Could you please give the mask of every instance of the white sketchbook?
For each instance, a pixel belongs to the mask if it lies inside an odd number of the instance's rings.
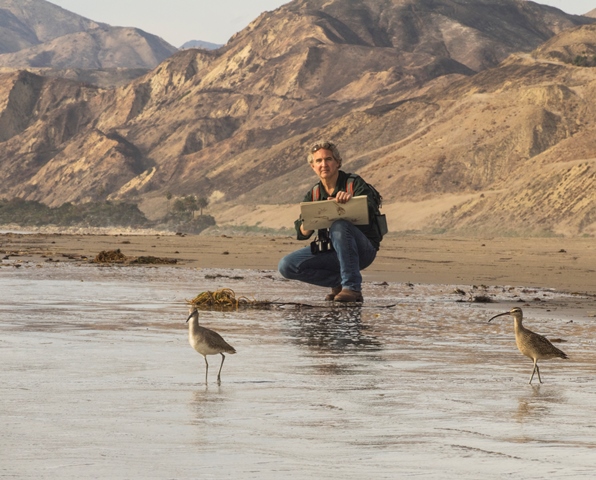
[[[356,225],[364,225],[369,223],[367,195],[362,195],[351,198],[347,203],[340,204],[332,200],[325,200],[309,202],[301,202],[300,205],[304,229],[309,230],[314,230],[327,228],[335,221],[339,219],[345,219]]]

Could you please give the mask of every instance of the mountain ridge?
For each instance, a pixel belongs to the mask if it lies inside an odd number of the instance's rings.
[[[103,83],[109,85],[110,69],[130,69],[127,73],[117,72],[115,84],[121,83],[117,78],[138,75],[138,69],[144,69],[143,74],[154,67],[178,50],[159,37],[135,28],[127,27],[114,27],[82,17],[44,0],[0,0],[0,69],[37,69],[38,73],[43,74],[47,71],[54,76],[59,76],[62,69],[70,70],[67,74],[75,79],[90,79],[103,77]],[[87,74],[78,70],[105,70],[103,74]]]
[[[519,211],[504,200],[505,185],[520,186],[513,180],[527,169],[549,164],[549,152],[578,137],[588,152],[592,112],[585,104],[585,92],[590,91],[593,72],[552,58],[569,31],[591,38],[591,18],[567,15],[557,9],[514,0],[468,2],[461,0],[422,1],[400,0],[345,2],[335,1],[297,0],[260,16],[219,50],[185,50],[172,55],[148,74],[111,91],[17,76],[0,88],[0,122],[15,115],[17,127],[4,137],[0,165],[14,165],[0,192],[2,196],[40,200],[52,205],[103,199],[139,201],[145,213],[156,218],[164,213],[166,193],[208,195],[214,216],[236,223],[260,221],[265,227],[296,212],[289,204],[299,201],[314,181],[303,154],[305,145],[323,136],[339,143],[348,169],[361,174],[382,191],[394,230],[404,230],[398,221],[406,206],[435,203],[405,229],[448,231],[509,230],[582,234],[593,232],[593,201],[567,220],[558,215],[529,215],[537,206],[527,201]],[[512,196],[519,199],[545,185],[555,188],[562,180],[561,168],[539,182],[534,176],[524,181],[535,186]],[[581,194],[591,175],[578,168],[567,191]],[[69,92],[71,98],[56,102],[45,99],[57,87]],[[561,165],[577,160],[576,146],[568,147]],[[484,12],[485,22],[476,31],[472,25]],[[255,211],[269,212],[256,221]],[[502,209],[502,220],[493,212]]]

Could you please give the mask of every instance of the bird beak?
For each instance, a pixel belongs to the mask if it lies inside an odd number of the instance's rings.
[[[509,315],[509,312],[505,312],[494,316],[490,319],[487,321],[490,322],[494,319],[501,316],[508,315]]]
[[[195,312],[193,311],[188,317],[185,323],[189,323],[187,322],[191,319]]]

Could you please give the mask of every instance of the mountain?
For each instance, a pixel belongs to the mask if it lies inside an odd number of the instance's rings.
[[[158,37],[135,28],[113,27],[86,19],[43,0],[0,0],[0,68],[25,69],[35,69],[40,73],[45,73],[45,69],[50,69],[50,74],[59,75],[59,70],[70,70],[69,76],[87,81],[95,76],[79,71],[121,69],[129,69],[137,75],[140,68],[144,74],[178,50]],[[123,73],[125,78],[131,74]]]
[[[198,40],[192,40],[184,43],[180,48],[181,49],[196,48],[200,48],[208,50],[214,50],[219,48],[223,46],[222,44],[216,44],[204,41]]]
[[[50,41],[65,35],[85,31],[107,25],[101,24],[79,16],[53,4],[42,0],[0,0],[0,53],[11,53]]]
[[[280,212],[296,215],[296,205],[276,206],[298,202],[315,180],[305,161],[304,146],[321,137],[333,138],[341,147],[347,170],[362,174],[383,193],[391,230],[430,230],[582,234],[595,232],[595,202],[584,194],[591,187],[593,114],[588,101],[596,72],[552,56],[565,49],[567,34],[591,38],[594,20],[523,0],[356,0],[295,0],[274,11],[263,14],[218,50],[185,50],[172,55],[151,72],[125,86],[109,91],[59,79],[43,78],[30,73],[3,75],[0,87],[0,166],[5,174],[0,196],[39,200],[51,205],[107,199],[139,201],[145,213],[155,219],[166,212],[165,193],[210,196],[210,210],[218,219],[273,226],[292,225]]]
[[[583,39],[585,47],[593,51],[596,46],[596,25],[588,25],[563,32],[530,54],[513,54],[500,65],[408,103],[385,115],[380,127],[413,111],[415,101],[420,109],[433,105],[432,126],[427,122],[407,140],[388,146],[361,169],[361,173],[391,191],[399,191],[402,200],[428,203],[442,197],[445,203],[441,212],[431,212],[425,220],[426,229],[451,230],[467,233],[510,234],[553,234],[574,235],[596,233],[596,198],[592,193],[596,187],[595,123],[596,113],[589,100],[594,95],[596,86],[596,69],[574,66],[571,61],[578,39]],[[384,181],[386,164],[391,164],[392,178]]]
[[[63,69],[71,68],[90,69],[125,68],[153,68],[177,50],[168,46],[164,41],[155,36],[134,28],[116,27],[99,27],[84,31],[64,35],[47,42],[27,48],[22,49],[17,52],[0,55],[0,65],[14,68],[45,67]]]

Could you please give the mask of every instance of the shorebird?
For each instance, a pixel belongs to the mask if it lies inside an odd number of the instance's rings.
[[[185,322],[187,323],[192,319],[189,325],[189,343],[194,349],[204,357],[206,366],[205,381],[207,385],[208,366],[207,355],[221,354],[222,359],[217,379],[218,384],[221,384],[220,376],[225,358],[224,353],[236,354],[236,350],[223,339],[217,332],[203,327],[199,325],[199,315],[198,311],[194,306],[189,309],[190,314]]]
[[[489,320],[489,322],[495,318],[506,315],[511,315],[514,319],[514,328],[517,347],[522,354],[532,359],[534,363],[534,368],[529,383],[531,384],[535,373],[537,373],[540,384],[542,382],[537,361],[543,359],[557,358],[567,359],[568,357],[565,353],[556,347],[545,337],[529,330],[522,325],[523,313],[520,307],[514,307],[509,311],[496,315]]]

